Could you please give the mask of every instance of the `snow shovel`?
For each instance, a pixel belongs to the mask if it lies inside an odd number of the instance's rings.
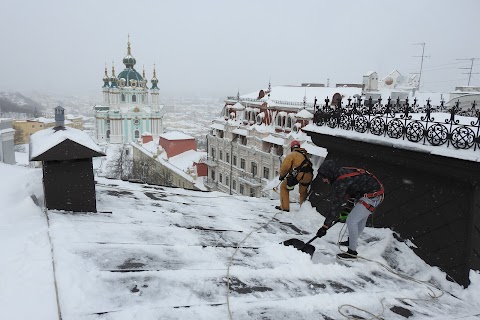
[[[308,254],[312,257],[315,251],[315,247],[309,243],[313,242],[313,241],[319,237],[317,235],[310,240],[306,243],[300,240],[295,238],[284,241],[283,244],[286,246],[292,246],[299,250]]]

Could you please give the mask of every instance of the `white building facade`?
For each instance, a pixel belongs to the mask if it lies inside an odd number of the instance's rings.
[[[317,99],[321,101],[345,100],[363,92],[361,88],[344,87],[340,88],[293,86],[274,86],[267,89],[241,96],[227,98],[221,117],[215,119],[210,127],[210,132],[207,136],[207,156],[208,175],[204,183],[211,190],[216,190],[231,194],[245,195],[253,197],[272,197],[272,189],[278,182],[278,173],[282,160],[290,151],[290,143],[294,140],[300,140],[302,148],[306,149],[313,163],[315,171],[327,155],[327,150],[314,145],[309,138],[301,129],[312,121]]]
[[[141,135],[146,132],[151,133],[155,139],[163,132],[163,107],[160,103],[158,80],[156,76],[156,68],[153,69],[153,76],[150,82],[152,87],[148,88],[144,69],[141,76],[135,69],[136,59],[132,56],[131,51],[130,41],[128,41],[127,50],[127,54],[123,60],[125,69],[116,76],[114,66],[112,66],[112,71],[111,76],[108,75],[106,67],[103,82],[103,104],[94,106],[96,138],[98,143],[128,143],[140,139]]]

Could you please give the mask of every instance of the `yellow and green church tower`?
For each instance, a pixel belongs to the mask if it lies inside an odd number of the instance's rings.
[[[114,64],[109,77],[106,66],[103,80],[103,103],[94,107],[96,134],[97,143],[127,143],[138,140],[145,133],[151,133],[156,140],[163,131],[163,107],[160,103],[158,80],[156,76],[156,67],[153,68],[153,76],[150,82],[150,89],[148,86],[144,69],[142,75],[135,69],[136,59],[132,56],[131,49],[130,38],[128,38],[127,47],[127,55],[123,58],[123,62],[125,69],[116,76]]]

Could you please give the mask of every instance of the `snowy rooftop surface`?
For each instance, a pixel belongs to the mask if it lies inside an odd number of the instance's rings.
[[[170,170],[181,176],[185,179],[195,184],[195,186],[201,190],[206,190],[206,188],[203,184],[203,177],[196,177],[194,180],[194,177],[185,171],[194,164],[193,163],[198,161],[200,152],[196,152],[192,153],[188,152],[182,157],[177,158],[176,161],[171,162],[164,151],[160,154],[155,160],[159,162]],[[141,145],[134,143],[131,144],[132,146],[147,155],[151,157],[158,152],[158,146],[154,140],[149,142]],[[159,150],[162,150],[161,145]],[[187,165],[188,162],[191,165]],[[172,157],[171,159],[176,158]]]
[[[298,118],[307,119],[311,119],[313,118],[313,114],[310,112],[304,109],[302,110],[295,115]]]
[[[248,133],[247,129],[242,129],[239,128],[232,130],[232,133],[237,134],[244,136],[247,136],[248,134]]]
[[[172,132],[165,133],[160,135],[160,137],[165,139],[168,140],[181,140],[194,139],[194,137],[188,135],[182,132],[176,131],[170,131]]]
[[[93,140],[87,133],[77,129],[68,127],[64,127],[65,130],[60,130],[56,131],[52,128],[41,130],[31,135],[30,140],[30,159],[31,159],[40,155],[67,139],[77,143],[86,147],[96,152],[103,153],[101,149]]]
[[[12,121],[12,118],[0,118],[0,122],[3,122]]]
[[[316,96],[318,100],[317,104],[324,104],[324,99],[329,97],[330,101],[335,93],[339,93],[345,96],[345,98],[352,97],[356,94],[361,95],[362,91],[362,88],[346,87],[337,88],[333,87],[312,87],[290,86],[272,86],[269,100],[287,101],[292,102],[299,102],[303,101],[305,96],[308,103],[313,103]],[[240,96],[241,100],[245,98],[254,99],[258,98],[258,92],[259,91]],[[267,101],[268,96],[261,99]]]
[[[313,241],[316,251],[314,257],[278,243],[291,238],[310,239],[324,220],[307,202],[301,208],[295,203],[290,213],[279,212],[272,207],[279,201],[246,197],[137,184],[99,178],[96,187],[98,213],[71,213],[48,211],[49,225],[42,209],[34,204],[31,194],[42,200],[41,171],[0,164],[0,218],[2,250],[0,305],[1,319],[28,319],[45,320],[58,319],[52,263],[53,257],[60,312],[63,320],[200,319],[208,320],[293,319],[345,319],[339,312],[372,320],[372,314],[388,320],[406,319],[398,313],[411,314],[410,319],[477,319],[480,312],[480,273],[471,271],[470,276],[471,284],[467,290],[445,279],[445,275],[437,268],[428,266],[415,255],[407,243],[398,242],[389,229],[366,228],[360,240],[359,252],[362,256],[437,287],[400,277],[375,262],[365,260],[349,263],[338,263],[334,256],[339,250],[336,244],[343,225],[335,225],[324,238]]]
[[[263,141],[275,144],[282,146],[285,144],[285,138],[275,137],[270,134],[266,137],[262,139]]]
[[[321,156],[319,157],[326,158],[328,154],[328,153],[327,149],[314,145],[311,143],[303,142],[301,145],[301,147],[305,149],[309,154],[314,155]]]
[[[194,150],[189,150],[184,152],[173,157],[169,157],[169,162],[182,170],[186,170],[190,167],[192,167],[193,163],[198,163],[200,159],[206,157],[208,153]]]
[[[209,127],[213,129],[224,130],[225,130],[225,126],[222,124],[216,123],[214,123],[209,126]]]

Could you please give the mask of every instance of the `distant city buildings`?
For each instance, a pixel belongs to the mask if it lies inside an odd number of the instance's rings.
[[[53,118],[37,117],[39,118],[35,118],[24,120],[13,120],[13,127],[16,131],[15,136],[15,145],[29,143],[30,136],[36,132],[44,129],[51,128],[55,126],[55,119]],[[84,129],[84,116],[76,116],[69,114],[65,115],[65,116],[65,126],[73,128],[80,130]]]
[[[116,76],[114,65],[109,77],[106,67],[103,82],[103,104],[94,106],[96,133],[96,139],[98,143],[127,143],[138,140],[144,132],[150,132],[156,139],[163,131],[163,126],[162,122],[163,114],[163,107],[160,103],[158,80],[156,76],[156,68],[153,69],[153,76],[151,80],[151,87],[148,88],[144,69],[142,75],[135,70],[136,59],[132,56],[131,49],[130,40],[128,40],[127,47],[127,54],[123,60],[125,69]]]

